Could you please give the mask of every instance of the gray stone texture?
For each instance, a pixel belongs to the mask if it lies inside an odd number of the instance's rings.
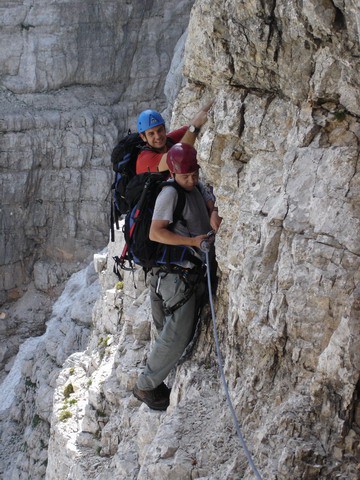
[[[6,371],[12,366],[13,356],[24,339],[44,332],[46,316],[51,311],[51,304],[61,291],[65,279],[91,260],[94,252],[108,243],[111,190],[113,178],[110,156],[118,138],[124,136],[130,127],[135,131],[138,112],[150,106],[160,110],[170,106],[164,93],[165,79],[173,101],[180,86],[179,70],[173,67],[173,73],[168,75],[173,56],[182,51],[192,1],[184,0],[173,5],[157,1],[37,1],[2,2],[0,8],[0,305],[26,296],[19,306],[4,304],[0,321],[0,366]]]
[[[196,0],[191,15],[185,51],[185,80],[175,102],[173,127],[185,123],[206,99],[214,98],[214,105],[197,142],[202,175],[214,185],[223,222],[216,239],[220,280],[216,298],[218,332],[229,390],[247,445],[264,480],[357,480],[359,476],[360,415],[359,392],[360,363],[359,150],[359,43],[360,5],[351,0],[280,0],[274,1]],[[48,480],[79,479],[166,479],[249,480],[255,478],[237,438],[219,377],[210,315],[205,313],[198,345],[191,358],[176,369],[168,379],[172,389],[169,408],[166,413],[152,412],[132,396],[131,390],[143,366],[154,334],[150,329],[149,299],[141,278],[127,274],[115,289],[111,258],[122,246],[109,244],[107,268],[98,267],[101,295],[91,269],[70,281],[51,316],[52,321],[36,352],[24,354],[21,379],[10,407],[2,411],[2,445],[8,478],[44,478]],[[70,383],[74,391],[66,402],[64,391]],[[38,267],[39,282],[45,279],[41,262]],[[89,332],[89,312],[93,304],[92,327]]]
[[[0,174],[1,189],[0,302],[21,297],[24,288],[32,278],[39,290],[49,290],[60,283],[84,261],[89,261],[94,250],[107,244],[110,203],[108,195],[112,179],[110,155],[118,137],[126,134],[129,127],[135,129],[138,112],[151,106],[162,111],[166,105],[164,86],[177,43],[187,27],[190,8],[193,2],[188,0],[165,4],[159,1],[51,1],[31,1],[1,2],[0,9]]]
[[[359,319],[360,241],[359,113],[360,103],[359,34],[360,6],[354,2],[310,1],[257,2],[197,1],[192,12],[186,49],[185,70],[189,83],[178,99],[178,112],[182,110],[187,98],[201,98],[194,82],[202,83],[202,91],[216,99],[210,121],[200,141],[199,148],[203,171],[214,183],[224,222],[217,239],[218,257],[222,278],[218,312],[226,370],[236,407],[264,478],[352,478],[358,478],[359,440]],[[249,470],[240,478],[253,478]]]

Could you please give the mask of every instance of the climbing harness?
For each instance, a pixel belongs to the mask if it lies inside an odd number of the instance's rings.
[[[205,253],[207,273],[207,280],[209,295],[209,300],[213,324],[214,335],[219,369],[228,405],[231,412],[238,437],[243,448],[249,464],[255,475],[258,480],[263,480],[252,459],[251,454],[248,449],[241,431],[239,423],[230,397],[228,388],[224,373],[222,359],[217,332],[217,328],[214,304],[212,294],[210,272],[209,252],[211,243],[208,239],[204,239],[201,244],[201,250]],[[211,237],[210,232],[207,237]]]
[[[168,316],[173,314],[176,310],[183,306],[192,296],[194,292],[197,283],[201,275],[201,270],[197,268],[191,269],[187,269],[179,267],[175,265],[168,266],[164,266],[160,267],[156,274],[157,276],[157,281],[155,289],[155,293],[158,298],[163,302],[163,309],[164,313]],[[163,301],[163,299],[160,293],[160,286],[162,279],[166,277],[169,273],[177,273],[180,279],[184,284],[186,288],[183,298],[177,302],[174,306],[170,307],[166,307]],[[190,282],[189,275],[197,275],[196,279],[191,280]]]

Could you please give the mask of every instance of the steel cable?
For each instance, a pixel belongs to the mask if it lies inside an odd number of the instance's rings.
[[[219,369],[224,388],[227,401],[231,412],[238,437],[243,448],[249,464],[255,475],[258,480],[262,480],[262,478],[256,467],[254,463],[250,452],[248,449],[240,428],[239,422],[236,415],[230,396],[227,384],[224,373],[222,359],[217,332],[217,326],[214,305],[211,287],[210,269],[209,262],[209,252],[205,251],[206,260],[207,276],[207,280],[209,295],[209,299],[210,305],[213,324],[214,335]]]

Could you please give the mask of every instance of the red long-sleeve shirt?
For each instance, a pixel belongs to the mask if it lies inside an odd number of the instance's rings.
[[[142,150],[137,158],[136,167],[136,174],[148,172],[157,172],[158,166],[160,162],[162,157],[166,152],[158,153],[153,150]],[[184,126],[167,134],[167,138],[171,138],[172,143],[176,143],[180,142],[188,128],[187,126]],[[167,152],[170,147],[171,146],[167,147]]]

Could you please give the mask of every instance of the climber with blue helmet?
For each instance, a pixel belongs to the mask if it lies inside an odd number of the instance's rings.
[[[180,143],[194,146],[198,134],[202,126],[206,123],[209,111],[214,101],[210,101],[203,106],[195,115],[191,121],[189,126],[186,125],[167,134],[166,132],[165,121],[161,114],[155,110],[149,109],[142,112],[138,118],[138,131],[142,139],[146,144],[138,156],[136,166],[136,173],[139,174],[149,172],[165,172],[170,170],[167,161],[167,153],[174,144]],[[215,206],[216,199],[212,192],[212,189],[202,183],[200,189],[210,214],[212,227],[216,232],[221,221]]]
[[[144,111],[139,115],[137,124],[139,133],[143,133],[147,130],[160,125],[165,125],[165,121],[159,112],[155,110],[149,109]]]
[[[136,169],[137,174],[148,172],[168,171],[167,160],[167,152],[175,143],[182,142],[193,146],[200,130],[207,120],[207,115],[209,110],[213,103],[212,101],[206,104],[192,119],[189,126],[184,126],[167,134],[166,132],[165,121],[160,113],[155,110],[149,109],[142,112],[138,118],[138,131],[142,139],[146,142],[146,146],[140,153],[137,160]]]

